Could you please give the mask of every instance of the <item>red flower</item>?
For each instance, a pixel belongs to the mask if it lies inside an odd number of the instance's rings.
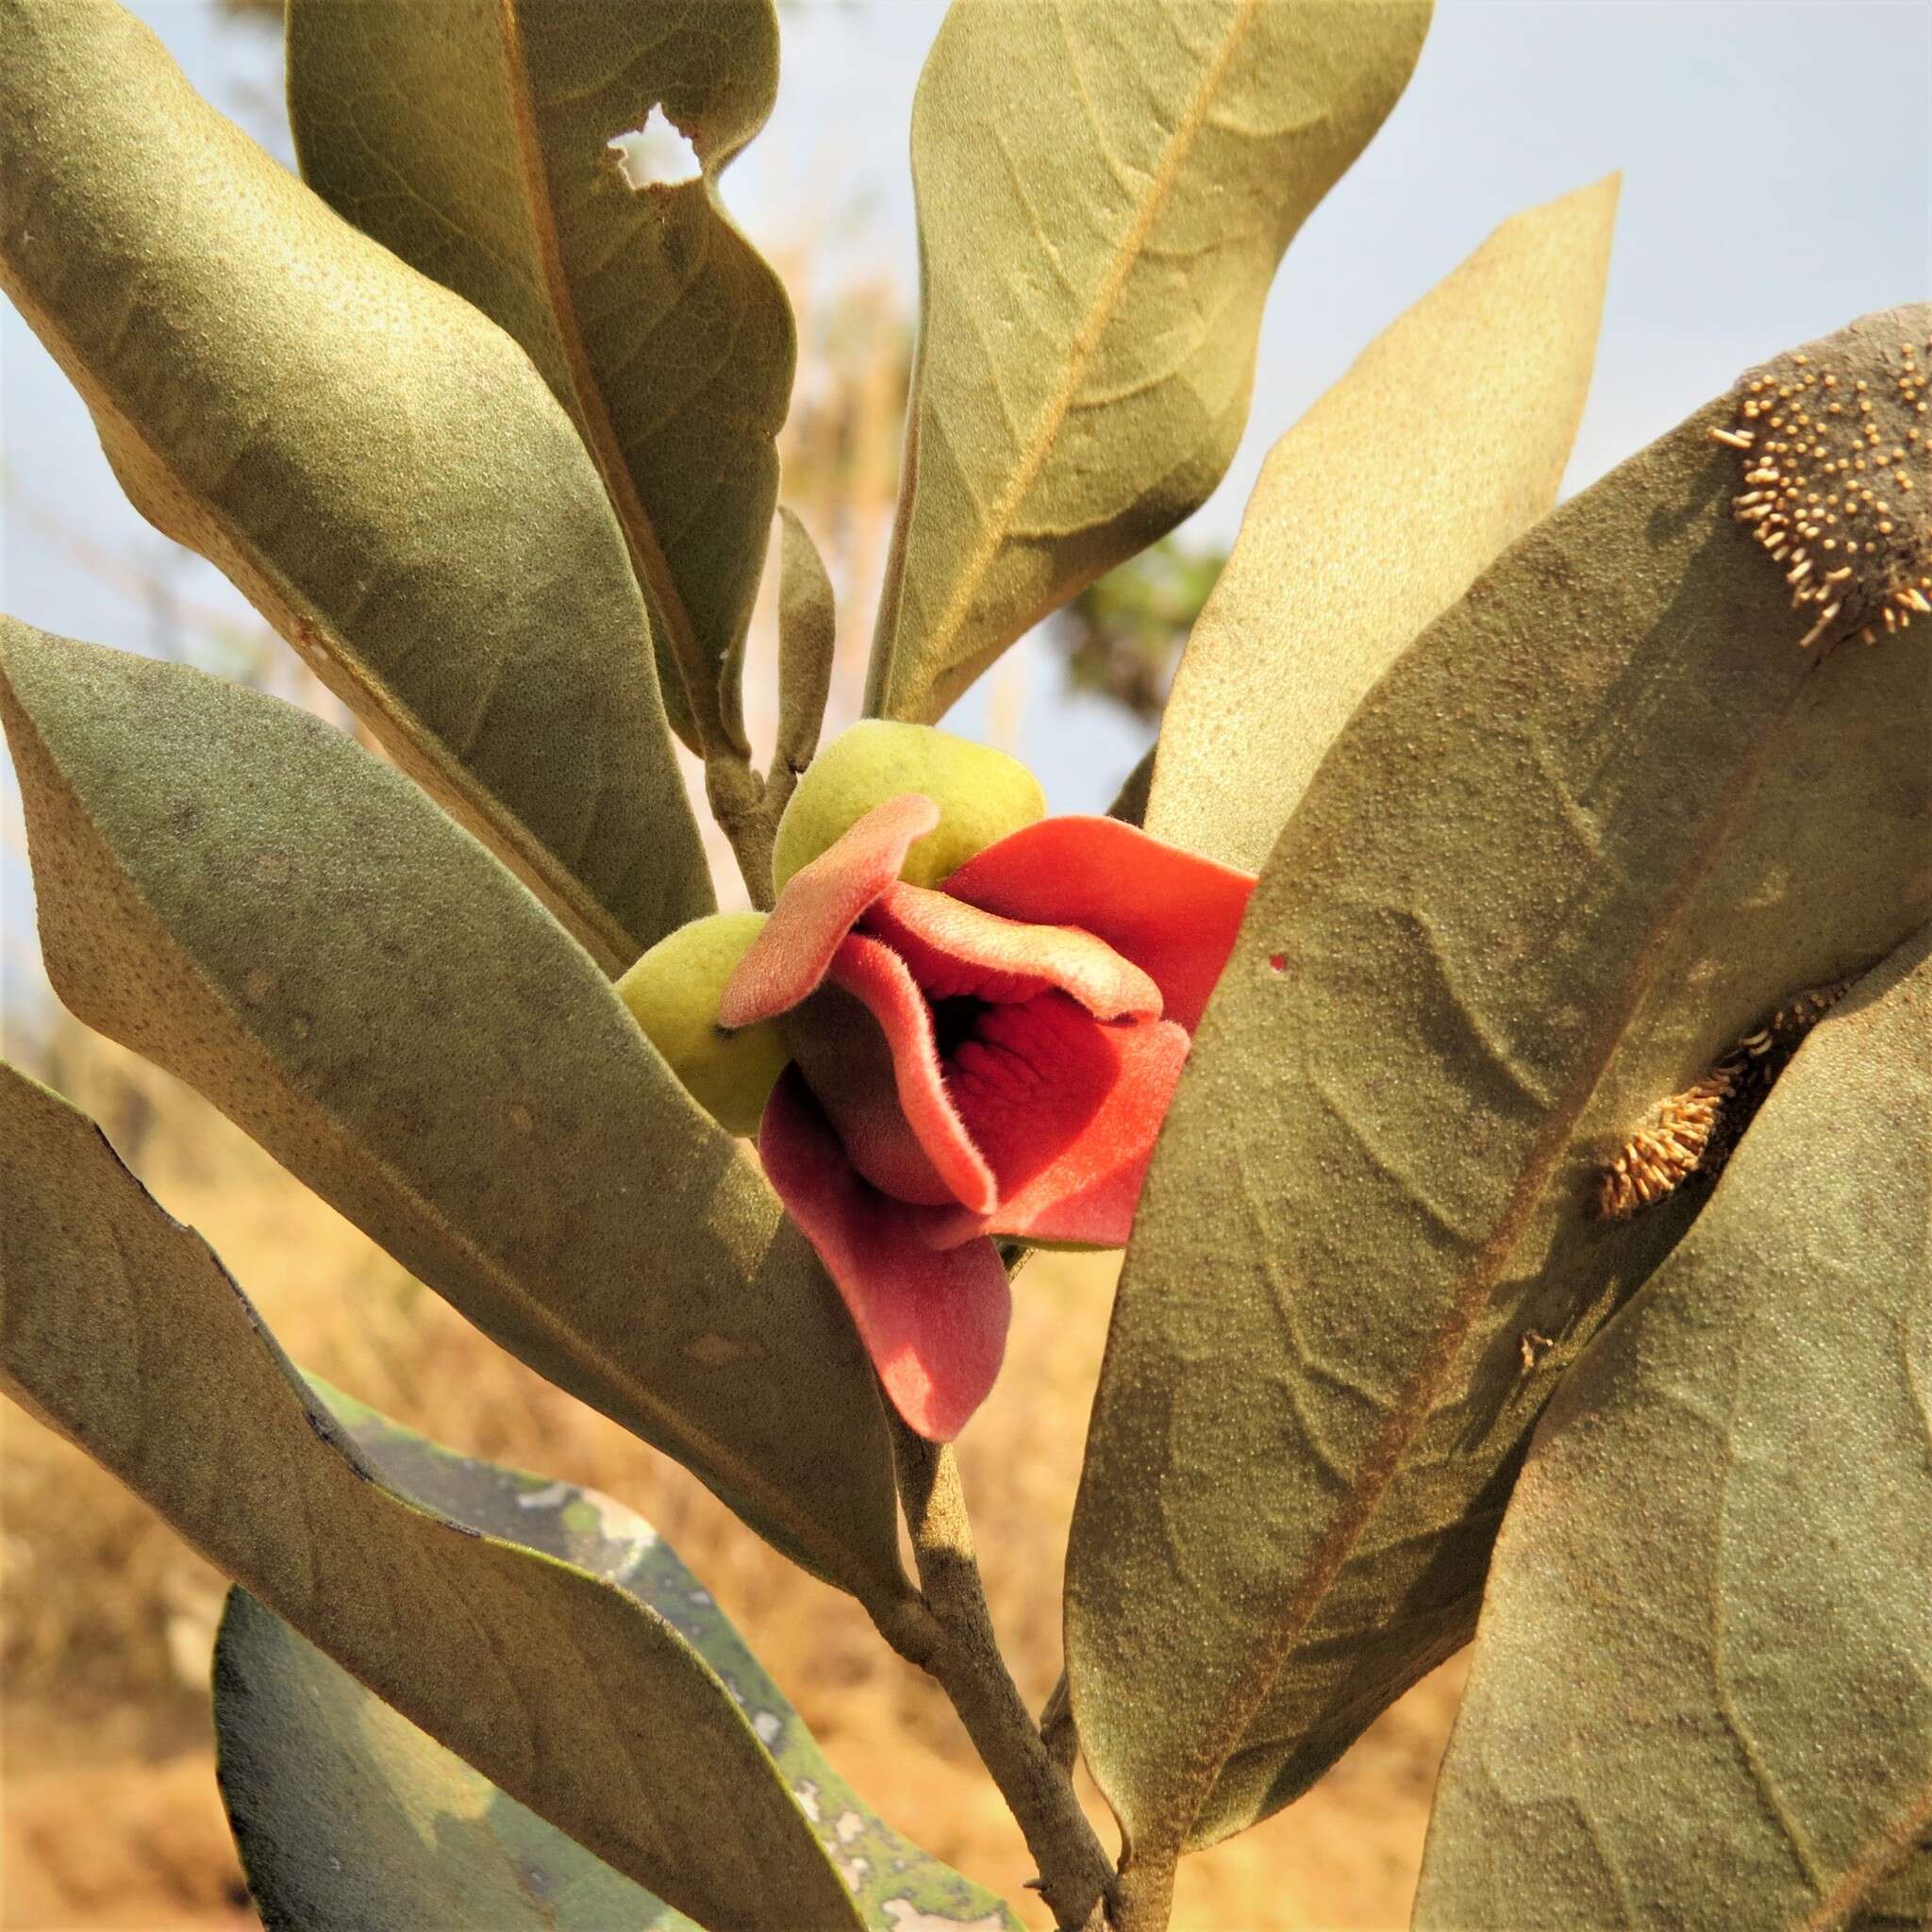
[[[940,822],[936,805],[910,792],[878,805],[791,881],[724,989],[718,1019],[730,1028],[780,1015],[795,1058],[771,1091],[758,1140],[767,1175],[836,1281],[891,1399],[912,1428],[936,1441],[953,1437],[991,1390],[1004,1349],[1011,1300],[992,1235],[1108,1247],[1124,1244],[1151,1152],[1202,1010],[1231,949],[1254,880],[1104,817],[1045,819],[999,841],[929,890],[899,879],[908,848]]]

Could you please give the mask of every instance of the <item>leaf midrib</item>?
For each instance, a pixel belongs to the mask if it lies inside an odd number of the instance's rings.
[[[965,620],[981,581],[1005,545],[1008,528],[1044,465],[1093,358],[1113,321],[1116,306],[1166,205],[1236,50],[1262,0],[1241,0],[1240,9],[1164,148],[1142,205],[1120,243],[1086,316],[1075,333],[1063,378],[1046,403],[1020,464],[989,517],[947,603],[921,646],[927,662],[950,663],[950,646]]]
[[[601,474],[636,571],[662,625],[684,689],[685,709],[706,757],[724,747],[715,742],[719,708],[711,676],[697,640],[695,626],[653,520],[637,489],[600,382],[586,347],[560,244],[537,123],[520,14],[522,0],[496,0],[498,25],[525,211],[538,270],[576,402],[575,416]],[[707,195],[711,192],[711,166],[701,159]]]
[[[1369,1478],[1357,1485],[1305,1565],[1305,1580],[1251,1654],[1274,1659],[1256,1686],[1230,1698],[1223,1724],[1205,1734],[1192,1757],[1201,1794],[1180,1824],[1154,1835],[1162,1855],[1174,1857],[1225,1763],[1234,1753],[1280,1674],[1294,1645],[1345,1564],[1402,1466],[1407,1450],[1434,1410],[1437,1394],[1572,1139],[1574,1128],[1626,1036],[1681,917],[1727,842],[1727,834],[1753,789],[1768,753],[1807,688],[1802,674],[1761,728],[1748,756],[1740,758],[1710,821],[1710,834],[1702,851],[1687,864],[1626,976],[1622,997],[1608,1012],[1599,1049],[1588,1056],[1530,1147],[1522,1174],[1490,1236],[1464,1270],[1444,1315],[1385,1424],[1357,1465]]]

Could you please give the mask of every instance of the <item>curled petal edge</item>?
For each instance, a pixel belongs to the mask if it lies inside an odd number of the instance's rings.
[[[830,847],[791,877],[758,934],[725,984],[718,1009],[719,1024],[734,1029],[773,1018],[804,1001],[824,979],[839,946],[866,909],[895,883],[912,844],[939,825],[940,808],[922,793],[902,793],[872,808]]]
[[[1232,951],[1257,876],[1216,863],[1110,818],[1066,816],[1042,820],[1005,838],[962,865],[944,881],[947,894],[1003,918],[1023,923],[1075,925],[1091,932],[1150,975],[1162,992],[1165,1017],[1192,1033]]]
[[[891,1200],[858,1176],[795,1068],[782,1075],[766,1105],[759,1139],[760,1155],[771,1183],[824,1264],[854,1321],[890,1402],[914,1431],[932,1441],[950,1441],[985,1399],[999,1373],[1010,1319],[1010,1286],[992,1241],[981,1238],[940,1252],[921,1239],[919,1222],[932,1211]]]

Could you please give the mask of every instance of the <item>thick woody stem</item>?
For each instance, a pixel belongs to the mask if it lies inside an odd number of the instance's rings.
[[[1115,1877],[1111,1862],[1085,1817],[1067,1775],[1055,1764],[999,1653],[978,1568],[956,1460],[949,1446],[928,1442],[892,1419],[900,1491],[914,1548],[920,1582],[933,1619],[930,1654],[911,1657],[941,1684],[1018,1822],[1039,1870],[1041,1892],[1063,1932],[1103,1925]]]

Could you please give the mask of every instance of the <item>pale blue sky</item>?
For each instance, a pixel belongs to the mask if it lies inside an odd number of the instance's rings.
[[[1202,536],[1229,541],[1266,449],[1368,341],[1513,212],[1620,168],[1625,176],[1597,376],[1569,476],[1578,488],[1681,418],[1752,362],[1873,309],[1932,294],[1932,6],[1907,0],[1442,0],[1412,85],[1366,155],[1309,221],[1286,259],[1266,316],[1251,428],[1225,481],[1195,520]],[[774,122],[728,176],[728,198],[756,240],[782,240],[808,205],[836,239],[829,258],[915,279],[905,127],[919,64],[943,8],[939,0],[808,0],[785,17],[785,72]],[[119,496],[80,404],[10,308],[0,319],[0,443],[8,492],[0,550],[0,603],[42,627],[141,651],[155,625],[142,601],[83,572],[51,546],[33,510],[51,511],[105,553],[153,569],[171,549]],[[1058,809],[1099,809],[1141,748],[1139,731],[1095,701],[1058,702],[1057,669],[1024,644],[1023,743]],[[137,0],[197,86],[286,159],[274,36],[215,23],[209,0]],[[189,560],[166,574],[194,605],[247,610],[210,568]],[[11,952],[21,944],[22,869],[8,853],[0,894]],[[970,733],[984,711],[970,695],[955,718]]]

